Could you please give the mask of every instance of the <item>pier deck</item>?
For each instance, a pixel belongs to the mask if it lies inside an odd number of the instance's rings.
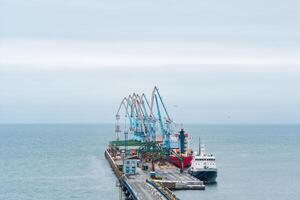
[[[130,194],[130,198],[134,200],[153,200],[178,200],[178,198],[173,194],[171,190],[204,190],[205,186],[202,181],[195,178],[186,172],[186,171],[181,173],[178,168],[170,164],[164,166],[160,166],[156,165],[155,168],[156,173],[162,178],[158,179],[149,179],[149,172],[144,171],[140,168],[136,168],[136,172],[134,175],[124,176],[122,172],[119,170],[122,165],[122,160],[119,158],[115,158],[110,155],[109,151],[105,151],[105,155],[117,177],[120,181],[122,187],[125,187]]]
[[[157,180],[155,181],[160,183],[164,186],[170,189],[175,190],[204,190],[205,186],[202,181],[199,180],[195,178],[186,172],[186,171],[181,173],[175,166],[169,166],[171,165],[164,167],[156,168],[156,172],[162,177],[162,180]]]
[[[147,180],[147,175],[146,173],[139,169],[137,174],[135,175],[129,176],[127,177],[123,175],[115,161],[108,151],[105,151],[105,155],[122,186],[123,187],[125,187],[130,194],[130,198],[134,200],[153,200],[151,199],[158,200],[179,200],[173,194],[167,191],[164,191],[164,188],[162,187],[159,188],[154,185],[149,184],[149,182],[145,180]],[[119,160],[116,162],[120,162]]]
[[[142,169],[137,169],[137,174],[128,177],[127,180],[128,183],[133,189],[136,193],[136,196],[140,199],[148,199],[161,200],[165,200],[168,198],[166,198],[155,188],[146,182],[147,176],[148,175],[141,170]]]
[[[163,196],[154,188],[144,181],[134,181],[130,180],[128,182],[136,193],[136,196],[137,198],[142,200],[146,199],[163,200],[168,200]]]

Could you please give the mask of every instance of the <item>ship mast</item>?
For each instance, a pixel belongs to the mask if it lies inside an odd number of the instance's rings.
[[[199,139],[199,156],[201,156],[201,147],[200,136]]]

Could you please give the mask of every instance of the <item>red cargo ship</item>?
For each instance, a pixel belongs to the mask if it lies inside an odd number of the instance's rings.
[[[191,162],[193,158],[193,156],[191,155],[184,155],[182,156],[183,160],[183,168],[187,168],[187,167],[191,166]],[[174,155],[170,155],[170,162],[176,166],[176,167],[181,168],[182,166],[181,167],[181,162],[179,158],[178,157]]]
[[[191,151],[191,149],[188,149],[188,144],[189,134],[185,133],[185,132],[182,128],[179,133],[180,134],[175,134],[176,139],[177,137],[179,148],[173,149],[169,158],[170,158],[170,163],[174,164],[177,167],[181,169],[182,168],[186,168],[191,166],[191,162],[193,158]]]

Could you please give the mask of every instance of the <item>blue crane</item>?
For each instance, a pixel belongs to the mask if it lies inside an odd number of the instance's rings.
[[[162,136],[163,144],[166,149],[170,149],[170,136],[172,133],[171,126],[173,122],[172,121],[167,110],[162,98],[157,87],[154,87],[152,94],[151,100],[150,104],[145,94],[139,95],[134,93],[124,98],[121,102],[116,115],[117,120],[116,131],[120,132],[120,128],[119,124],[120,114],[119,114],[122,107],[125,107],[126,116],[128,116],[129,124],[129,132],[133,133],[135,140],[146,142],[156,142],[157,128],[158,126]],[[162,106],[163,109],[159,108]],[[156,114],[154,111],[155,108]]]
[[[170,142],[171,128],[170,123],[171,125],[172,121],[169,115],[165,105],[164,103],[157,87],[155,87],[152,94],[152,99],[151,110],[153,114],[154,102],[154,101],[156,102],[157,112],[160,128],[163,139],[163,142],[166,149],[170,149]],[[166,116],[166,118],[165,123],[163,121],[160,109],[159,103],[163,106],[164,112]],[[166,128],[164,128],[164,123],[165,125],[166,123]]]

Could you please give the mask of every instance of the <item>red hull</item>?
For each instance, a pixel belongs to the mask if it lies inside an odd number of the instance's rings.
[[[191,164],[191,160],[192,162],[193,156],[191,155],[189,156],[184,156],[183,159],[183,168],[186,168],[190,166]],[[170,158],[170,162],[176,166],[176,167],[181,168],[181,164],[180,159],[173,155],[171,155]]]

